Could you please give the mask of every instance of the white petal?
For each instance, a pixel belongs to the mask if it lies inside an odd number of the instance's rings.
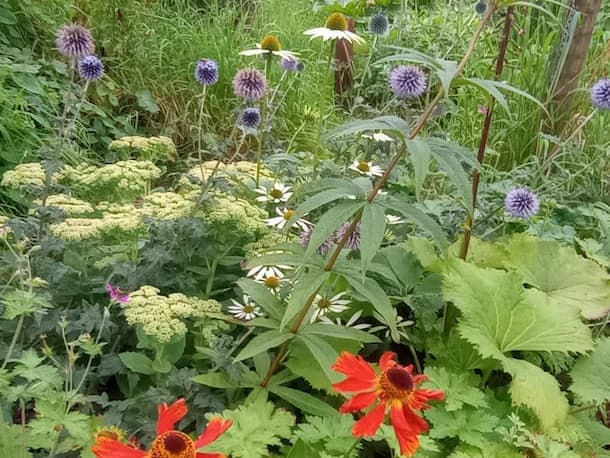
[[[246,276],[249,277],[254,275],[260,271],[264,266],[255,266],[247,272]]]
[[[267,51],[262,49],[248,49],[250,50],[245,50],[239,53],[240,55],[249,56],[259,55],[267,53]]]

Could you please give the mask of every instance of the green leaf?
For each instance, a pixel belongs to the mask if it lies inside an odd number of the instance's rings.
[[[52,308],[51,304],[45,297],[29,291],[23,290],[16,290],[6,293],[1,299],[1,301],[4,305],[4,312],[2,316],[4,319],[11,320],[21,316],[30,316],[35,313],[46,313],[45,309]]]
[[[17,24],[18,21],[16,16],[9,10],[3,7],[0,7],[0,23],[7,25],[12,25]]]
[[[598,342],[593,352],[588,356],[577,361],[570,374],[572,382],[570,389],[578,398],[583,403],[600,403],[610,400],[610,338],[606,337]]]
[[[252,357],[262,352],[279,346],[295,337],[295,335],[291,333],[282,333],[278,330],[270,330],[258,335],[249,341],[247,345],[241,350],[239,354],[235,357],[234,362],[238,362]]]
[[[442,367],[427,366],[424,373],[430,378],[426,385],[434,388],[443,390],[446,396],[445,401],[445,408],[448,412],[458,410],[467,405],[477,408],[487,408],[488,405],[485,399],[485,394],[477,387],[481,382],[480,377],[476,376],[471,373],[450,371]]]
[[[444,172],[457,189],[458,192],[462,198],[462,203],[471,214],[473,211],[472,186],[470,176],[462,166],[459,160],[452,155],[440,153],[436,150],[431,148],[431,153],[433,158]]]
[[[124,352],[119,354],[119,358],[126,367],[134,372],[147,375],[151,375],[155,373],[155,371],[152,366],[153,362],[151,359],[142,354],[134,352]]]
[[[250,279],[243,278],[237,281],[237,284],[241,289],[245,293],[271,317],[277,320],[280,320],[283,314],[282,305],[279,299],[266,287],[262,284]]]
[[[361,223],[361,236],[360,253],[363,272],[366,272],[368,265],[377,253],[383,240],[386,228],[385,216],[383,207],[374,203],[367,203],[364,208]]]
[[[340,199],[345,199],[351,195],[361,199],[365,197],[360,189],[360,193],[354,193],[354,188],[331,188],[318,193],[308,199],[302,204],[297,207],[294,214],[288,221],[287,226],[289,227],[299,219],[305,216],[312,211],[322,206]]]
[[[304,307],[309,297],[315,293],[328,279],[330,277],[330,273],[322,270],[312,270],[302,276],[299,282],[295,285],[287,306],[286,310],[282,319],[281,328],[285,327]]]
[[[300,334],[297,338],[300,341],[306,346],[315,359],[330,382],[333,383],[338,382],[342,377],[339,373],[335,372],[332,368],[338,357],[338,353],[332,346],[319,336],[315,335]]]
[[[380,254],[388,263],[403,289],[403,295],[412,290],[420,280],[423,272],[421,265],[416,256],[401,246],[394,245],[381,249]]]
[[[395,133],[403,140],[409,136],[411,128],[407,122],[400,118],[395,116],[383,116],[367,120],[354,120],[344,124],[330,132],[327,137],[330,139],[334,139],[340,137],[363,132],[372,131],[391,131]]]
[[[417,199],[420,200],[421,196],[421,190],[425,180],[429,172],[429,169],[431,157],[430,149],[428,143],[420,138],[416,138],[412,140],[406,140],[407,149],[410,155],[414,170],[415,187]]]
[[[138,107],[142,108],[152,114],[155,114],[159,112],[160,108],[149,89],[141,89],[134,92],[137,99]]]
[[[305,392],[281,386],[269,386],[269,391],[293,405],[302,411],[311,414],[324,417],[339,416],[338,410],[317,398]]]
[[[42,95],[44,91],[37,78],[31,74],[27,73],[12,73],[11,76],[14,83],[29,92],[38,95]]]
[[[426,418],[433,424],[429,434],[431,438],[436,439],[451,438],[455,437],[468,444],[479,447],[483,446],[493,439],[493,431],[499,425],[500,419],[489,412],[471,407],[465,407],[459,410],[450,412],[439,405],[430,410],[425,413]]]
[[[365,201],[349,201],[337,204],[324,213],[319,220],[312,233],[306,252],[305,257],[307,258],[314,254],[317,250],[342,224],[348,220],[365,205]]]
[[[576,254],[573,248],[562,247],[557,241],[544,241],[531,236],[521,235],[512,238],[506,247],[509,257],[508,265],[520,274],[524,282],[545,293],[548,300],[548,306],[556,313],[569,313],[575,307],[579,308],[584,318],[591,320],[600,318],[610,311],[610,277],[606,271],[596,263]]]
[[[286,458],[320,458],[320,455],[311,447],[302,440],[298,439],[290,449]]]
[[[361,330],[343,326],[319,323],[313,323],[302,327],[300,333],[333,337],[348,340],[352,340],[361,343],[379,343],[380,341],[378,337]]]
[[[216,372],[211,373],[202,374],[192,377],[192,379],[194,382],[215,388],[221,388],[221,389],[234,387],[237,386],[236,383],[231,380],[227,374]]]

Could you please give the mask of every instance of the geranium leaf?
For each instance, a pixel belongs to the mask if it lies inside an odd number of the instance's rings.
[[[569,389],[584,403],[594,403],[610,400],[610,338],[605,338],[598,342],[593,352],[588,356],[577,361],[570,374],[573,382]]]

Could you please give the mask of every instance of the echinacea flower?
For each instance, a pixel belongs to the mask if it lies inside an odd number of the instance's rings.
[[[302,230],[300,234],[300,242],[302,246],[306,248],[309,246],[311,238],[313,231],[313,227],[309,227]],[[320,255],[324,256],[329,252],[335,241],[334,237],[332,237],[323,242],[316,250]]]
[[[109,294],[111,300],[120,304],[125,304],[129,302],[130,298],[129,293],[124,292],[123,290],[118,287],[114,287],[112,284],[108,283],[105,286],[105,287]]]
[[[344,247],[353,250],[360,250],[361,234],[361,225],[362,224],[358,223],[352,233],[348,237]],[[351,225],[351,222],[346,222],[338,229],[334,238],[338,241],[342,240]]]
[[[372,34],[382,36],[387,35],[389,31],[389,21],[387,16],[382,13],[378,13],[371,17],[369,24],[369,30]]]
[[[279,39],[274,35],[266,35],[260,43],[256,45],[256,49],[251,49],[240,52],[241,55],[249,56],[262,55],[264,56],[275,55],[280,57],[297,61],[297,53],[289,51],[283,50]]]
[[[379,166],[371,164],[373,162],[359,161],[355,160],[348,168],[357,172],[364,175],[371,177],[378,176],[382,176],[385,170]]]
[[[594,84],[591,91],[591,99],[593,104],[598,108],[602,110],[610,110],[610,78],[601,79]]]
[[[104,66],[101,60],[97,56],[93,55],[89,55],[84,57],[79,61],[78,68],[79,74],[84,80],[89,81],[94,81],[99,80],[103,77],[104,73]]]
[[[275,227],[279,229],[284,229],[289,219],[294,215],[295,211],[286,207],[282,208],[283,209],[277,208],[275,209],[278,216],[266,220],[266,223],[271,226]],[[294,224],[303,230],[307,230],[312,224],[303,218],[299,218]]]
[[[288,58],[282,58],[280,62],[281,67],[287,72],[301,72],[304,70],[305,66],[302,62],[294,59]]]
[[[389,81],[391,89],[396,96],[400,98],[415,98],[420,96],[425,92],[427,85],[427,78],[423,71],[414,66],[403,66],[398,67],[391,71]]]
[[[261,281],[266,278],[273,277],[281,279],[285,277],[285,276],[282,270],[289,270],[290,266],[278,264],[279,265],[259,265],[254,267],[247,272],[246,276],[254,278],[254,280]]]
[[[267,82],[264,74],[256,69],[243,69],[238,71],[233,80],[233,86],[235,95],[249,101],[256,101],[262,98],[267,91]]]
[[[339,408],[341,413],[357,412],[374,405],[375,407],[355,423],[352,432],[355,437],[367,437],[374,436],[383,422],[389,409],[391,421],[403,455],[410,457],[414,455],[419,447],[419,435],[429,430],[429,424],[415,412],[430,408],[429,400],[444,400],[444,392],[439,390],[419,389],[419,385],[428,379],[426,375],[413,375],[413,365],[401,366],[396,361],[397,355],[393,352],[385,352],[380,359],[381,374],[377,374],[372,365],[359,356],[344,351],[338,358],[332,369],[347,376],[344,380],[332,386],[341,393],[356,393]]]
[[[259,126],[261,121],[261,117],[259,108],[254,107],[250,107],[244,109],[240,114],[238,122],[239,127],[245,130],[250,131],[256,130]]]
[[[324,41],[342,39],[350,42],[363,43],[366,41],[356,34],[348,30],[348,21],[344,14],[337,12],[330,15],[327,19],[324,27],[310,29],[304,32],[305,35],[311,36],[311,39],[316,38],[323,38]]]
[[[175,424],[179,422],[188,412],[185,399],[181,398],[169,406],[165,404],[159,405],[158,410],[157,435],[149,451],[141,450],[115,439],[103,436],[98,438],[92,450],[97,458],[227,458],[223,453],[212,453],[198,452],[199,449],[212,443],[232,426],[232,421],[216,417],[210,420],[204,431],[195,441],[183,432],[174,430]]]
[[[268,188],[264,186],[258,187],[255,191],[260,195],[255,199],[259,202],[276,203],[285,202],[289,200],[293,193],[289,191],[292,189],[288,186],[286,186],[280,182],[275,182],[272,188]]]
[[[80,58],[92,54],[94,50],[93,38],[90,31],[86,28],[78,24],[74,23],[60,28],[56,36],[56,48],[64,56],[72,58]]]
[[[197,63],[195,70],[195,79],[204,86],[208,86],[216,84],[219,80],[219,67],[218,63],[214,60],[210,59],[200,59]]]
[[[529,218],[536,215],[538,213],[540,206],[540,202],[535,193],[525,188],[515,188],[507,193],[505,200],[505,209],[511,216],[519,218]]]
[[[310,320],[311,324],[320,318],[330,312],[340,313],[350,308],[347,306],[351,300],[341,299],[346,293],[342,292],[329,298],[317,293],[312,303],[313,309],[314,310]]]
[[[237,319],[248,321],[262,315],[261,308],[256,305],[250,298],[249,296],[244,294],[243,297],[243,304],[231,298],[233,305],[228,307],[228,311]]]
[[[320,318],[320,322],[326,324],[347,327],[359,330],[363,330],[367,329],[371,327],[371,325],[367,323],[360,323],[356,324],[357,320],[362,316],[362,310],[357,310],[345,323],[338,317],[333,321],[329,318],[327,316],[323,316]]]

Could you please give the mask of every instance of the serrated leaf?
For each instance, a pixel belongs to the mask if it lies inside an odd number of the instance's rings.
[[[480,378],[470,373],[450,371],[442,367],[427,366],[424,373],[430,378],[426,385],[445,392],[445,409],[448,411],[453,411],[461,409],[465,404],[476,408],[487,408],[488,406],[483,392],[477,387],[480,382]]]
[[[282,329],[303,309],[309,297],[313,294],[327,281],[330,276],[330,272],[319,270],[312,270],[301,277],[299,281],[294,287],[292,294],[288,303],[282,319],[281,326]]]
[[[325,417],[330,416],[338,416],[338,410],[328,404],[309,394],[302,391],[281,386],[270,386],[268,390],[298,408],[302,411],[309,414]]]
[[[578,360],[570,373],[572,381],[570,389],[578,398],[583,403],[600,403],[610,400],[610,338],[604,338],[597,343],[592,353],[586,357]]]
[[[283,314],[282,305],[280,301],[267,287],[262,284],[250,279],[243,278],[237,281],[237,284],[241,289],[245,293],[271,317],[277,320],[281,319]]]
[[[431,438],[438,439],[455,437],[468,444],[475,446],[483,446],[493,438],[492,434],[495,428],[499,424],[500,419],[489,412],[483,412],[478,409],[470,407],[466,407],[460,410],[450,412],[446,410],[441,406],[436,406],[425,414],[426,418],[432,422],[432,426],[429,434]]]
[[[234,362],[238,362],[252,357],[262,352],[279,346],[295,337],[295,335],[291,333],[283,333],[278,330],[270,330],[258,335],[249,341],[248,343],[239,353],[234,359]]]
[[[153,367],[153,361],[149,358],[142,354],[134,352],[125,352],[119,354],[119,358],[127,368],[134,372],[147,375],[151,375],[155,373],[155,369]]]
[[[360,252],[363,273],[365,273],[370,262],[376,255],[380,247],[384,237],[386,226],[385,216],[383,207],[374,203],[368,203],[364,206],[361,222],[360,231],[361,235]]]

